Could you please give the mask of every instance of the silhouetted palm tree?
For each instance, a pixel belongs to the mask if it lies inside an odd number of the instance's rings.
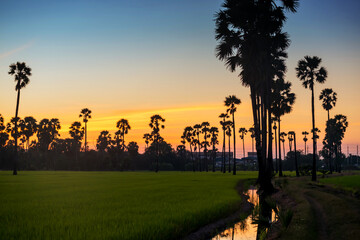
[[[83,108],[85,109],[82,109],[80,114],[79,115],[80,119],[82,116],[83,120],[84,124],[85,122],[85,143],[84,145],[85,149],[84,147],[85,151],[84,149],[85,153],[87,150],[87,123],[89,118],[90,120],[92,116],[91,115],[92,111],[87,108]]]
[[[81,142],[84,136],[84,127],[82,127],[80,122],[76,121],[72,123],[69,129],[69,133],[73,141],[73,147],[75,154],[75,158],[77,162],[78,159],[78,153],[80,150],[81,146]]]
[[[50,120],[45,118],[40,121],[38,125],[38,129],[37,134],[38,142],[41,150],[45,152],[49,150],[49,147],[52,142],[59,136],[60,136],[59,131],[61,129],[61,125],[60,124],[59,119],[55,118],[50,119]]]
[[[131,130],[131,125],[130,127],[129,123],[127,119],[122,119],[120,120],[116,123],[116,127],[119,129],[119,133],[121,138],[122,144],[122,149],[124,152],[125,148],[125,139],[124,141],[125,134],[128,134],[128,131]]]
[[[250,137],[251,135],[252,143],[252,152],[254,152],[254,142],[255,134],[255,130],[252,126],[251,129],[250,127],[248,131],[251,133]]]
[[[319,97],[319,100],[323,100],[322,104],[323,108],[327,111],[328,115],[328,121],[330,118],[329,111],[334,107],[335,107],[337,99],[337,93],[335,92],[330,88],[326,88],[322,90]]]
[[[230,145],[231,141],[231,134],[233,133],[231,133],[233,122],[231,121],[226,121],[225,123],[226,133],[227,137],[228,135],[228,165],[229,163],[228,168],[229,174],[231,171],[231,143]]]
[[[283,176],[282,171],[282,163],[281,154],[281,150],[280,146],[281,146],[280,142],[282,142],[283,146],[284,159],[286,155],[285,152],[285,137],[288,135],[284,132],[280,132],[279,135],[279,176]]]
[[[18,62],[14,64],[9,65],[10,69],[8,73],[10,75],[14,75],[15,80],[16,84],[15,90],[17,91],[17,99],[15,115],[15,119],[19,120],[18,116],[20,97],[20,90],[25,87],[30,81],[29,76],[31,76],[31,68],[27,66],[25,62]],[[18,153],[17,144],[18,146],[17,137],[18,134],[16,132],[15,137],[15,156],[13,166],[13,175],[17,175],[17,169]],[[16,120],[15,125],[15,131],[18,131],[17,122]]]
[[[102,153],[106,151],[109,147],[111,143],[111,135],[108,131],[104,130],[105,131],[101,131],[97,139],[97,141],[96,148]]]
[[[307,135],[310,134],[306,131],[304,131],[303,130],[302,135],[304,135],[303,142],[304,140],[305,150],[305,155],[307,155],[306,143],[308,140]]]
[[[271,182],[272,174],[272,160],[271,156],[267,157],[268,148],[271,149],[271,140],[268,147],[267,135],[271,135],[271,113],[270,109],[271,99],[270,95],[272,82],[275,76],[283,74],[286,69],[284,61],[287,56],[285,51],[289,44],[289,39],[287,34],[281,31],[286,19],[285,14],[285,10],[295,12],[298,5],[298,0],[269,1],[237,0],[225,0],[220,11],[216,13],[216,38],[219,42],[216,49],[216,55],[221,61],[225,61],[226,66],[233,72],[238,68],[241,68],[240,76],[242,84],[250,88],[253,118],[255,131],[256,145],[259,167],[258,181],[260,185],[260,190],[269,193],[273,191],[273,187]],[[269,120],[270,130],[269,132],[267,124]]]
[[[297,154],[296,143],[296,135],[294,131],[292,131],[288,132],[289,139],[291,135],[291,138],[294,142],[294,148],[295,164],[296,176],[299,177],[298,164]]]
[[[229,114],[223,113],[219,115],[219,118],[223,119],[220,121],[221,127],[222,125],[223,135],[223,142],[222,155],[223,159],[222,160],[222,164],[221,169],[224,174],[225,172],[225,134],[226,128],[225,126],[226,118],[230,117],[227,115]]]
[[[198,154],[199,168],[200,173],[202,170],[202,168],[200,156],[201,144],[200,140],[201,126],[200,124],[195,124],[193,128],[194,128],[194,133],[197,137],[197,141],[196,141],[198,150]]]
[[[240,128],[239,131],[240,135],[240,139],[242,139],[243,145],[243,156],[245,159],[245,151],[244,138],[247,132],[246,128]]]
[[[208,138],[211,137],[209,133],[210,129],[209,126],[211,125],[207,122],[203,122],[201,125],[202,129],[201,130],[202,135],[203,133],[204,140],[201,145],[204,150],[204,157],[205,155],[204,164],[206,172],[208,172],[208,160],[207,156],[208,148],[210,145]]]
[[[151,134],[155,143],[156,147],[157,158],[156,159],[156,167],[155,172],[158,172],[159,170],[159,142],[163,139],[160,135],[160,129],[164,129],[165,127],[166,126],[162,123],[165,122],[165,119],[160,116],[161,115],[156,114],[156,115],[151,116],[150,123],[149,125],[152,130],[152,132]]]
[[[282,78],[275,80],[274,82],[272,90],[272,113],[277,121],[278,121],[278,137],[280,138],[281,128],[281,118],[282,116],[291,112],[296,99],[295,94],[291,92],[291,85],[293,85],[289,82],[285,82]],[[279,162],[278,160],[279,168],[279,177],[283,176],[282,169],[282,161],[281,152],[280,139],[279,139],[278,143],[279,145],[278,150],[279,148]],[[285,155],[284,153],[284,157],[285,159]]]
[[[19,124],[21,129],[22,134],[26,137],[25,138],[27,143],[27,149],[26,147],[27,151],[29,147],[29,141],[30,137],[34,135],[36,133],[37,129],[37,122],[33,117],[29,116],[30,117],[25,117],[22,121],[21,119]]]
[[[1,148],[5,146],[7,141],[8,141],[9,136],[7,132],[6,131],[6,127],[4,123],[4,119],[0,113],[0,151],[1,149]]]
[[[312,129],[316,129],[315,122],[315,115],[314,94],[314,86],[315,82],[322,83],[326,81],[327,76],[327,72],[324,67],[320,67],[321,60],[322,59],[316,56],[312,57],[308,56],[303,57],[305,58],[299,61],[296,70],[298,78],[303,82],[303,87],[311,89],[312,113]],[[316,143],[315,132],[313,132],[313,164],[312,177],[312,181],[316,181],[317,176],[316,175]]]
[[[148,133],[146,133],[143,135],[143,139],[145,139],[146,149],[148,148],[148,145],[150,141],[154,141],[152,139],[152,135]]]
[[[275,116],[273,119],[274,125],[273,127],[275,135],[275,151],[276,155],[275,156],[275,160],[276,164],[275,165],[275,170],[277,174],[278,172],[278,164],[279,166],[278,159],[278,149],[277,145],[278,147],[277,142],[277,130],[276,132],[277,128],[276,123],[277,119]]]
[[[211,127],[209,131],[211,135],[211,144],[213,148],[212,149],[213,168],[212,171],[215,172],[215,168],[216,154],[216,146],[219,142],[218,139],[218,135],[219,131],[217,127]]]
[[[190,126],[186,126],[188,127],[185,127],[183,134],[183,136],[185,140],[185,141],[189,143],[191,158],[191,160],[193,164],[193,171],[195,171],[195,160],[193,159],[192,140],[193,142],[194,133],[193,128]]]
[[[233,134],[234,150],[233,148],[234,154],[233,171],[233,175],[236,175],[236,142],[235,123],[235,119],[234,115],[237,109],[236,105],[239,105],[241,102],[240,98],[239,100],[235,95],[231,95],[227,97],[226,96],[225,103],[224,101],[226,107],[228,107],[227,112],[230,115],[232,115],[232,122]]]

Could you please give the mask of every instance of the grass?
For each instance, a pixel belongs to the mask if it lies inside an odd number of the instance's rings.
[[[321,183],[327,184],[334,185],[337,187],[343,188],[347,190],[354,191],[360,191],[360,175],[349,175],[347,176],[341,176],[325,178],[320,180]]]
[[[169,172],[152,173],[148,172],[35,172],[22,172],[17,176],[12,176],[10,172],[0,172],[0,233],[1,239],[164,239],[176,239],[182,237],[204,225],[230,213],[236,209],[240,201],[240,197],[235,188],[238,181],[242,179],[255,178],[257,172],[240,172],[235,177],[229,174],[215,173]]]

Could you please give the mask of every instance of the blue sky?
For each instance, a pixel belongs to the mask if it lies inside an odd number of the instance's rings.
[[[9,64],[18,61],[26,61],[33,69],[31,83],[22,93],[20,115],[32,115],[40,117],[49,117],[54,114],[65,124],[69,124],[83,106],[89,106],[98,117],[106,117],[133,109],[157,109],[187,106],[201,106],[205,104],[221,104],[226,95],[235,94],[243,100],[244,109],[239,108],[239,115],[247,117],[241,120],[248,126],[251,122],[251,118],[247,119],[249,89],[241,87],[236,73],[230,73],[219,60],[215,59],[214,14],[220,8],[222,0],[181,0],[81,1],[8,1],[0,0],[0,112],[9,118],[13,113],[15,104],[14,84],[7,73]],[[306,55],[317,55],[323,59],[323,65],[329,70],[329,77],[325,85],[316,87],[316,95],[323,87],[331,87],[338,92],[339,102],[333,113],[341,113],[349,116],[351,134],[347,141],[353,145],[360,134],[360,114],[353,111],[353,102],[360,102],[360,80],[360,1],[350,0],[302,0],[297,13],[289,14],[285,29],[289,33],[292,42],[289,51],[287,79],[293,83],[293,89],[298,96],[293,113],[284,119],[284,124],[291,128],[296,124],[304,128],[310,128],[310,114],[308,110],[310,99],[309,91],[304,89],[295,75],[294,69],[298,60]],[[321,111],[321,104],[317,103],[319,125],[326,117],[326,113]],[[193,124],[203,120],[199,117],[191,121],[181,123],[173,128],[183,128],[185,124]],[[217,114],[210,122],[217,123]],[[180,137],[173,133],[174,139]]]

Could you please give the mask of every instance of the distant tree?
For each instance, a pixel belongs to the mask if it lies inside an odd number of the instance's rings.
[[[84,127],[82,127],[80,122],[76,121],[72,123],[69,129],[69,133],[72,139],[72,144],[76,155],[77,157],[77,154],[80,150],[81,146],[81,142],[84,136],[84,131],[85,131]]]
[[[194,131],[192,127],[190,126],[186,126],[184,130],[183,135],[182,135],[184,139],[189,145],[190,149],[190,153],[191,161],[193,165],[193,171],[195,171],[195,160],[193,158],[193,152],[192,148],[193,144],[192,144],[194,136]]]
[[[27,143],[27,147],[26,149],[28,150],[30,142],[29,144],[29,140],[31,136],[32,137],[37,131],[37,127],[38,128],[36,119],[30,116],[29,116],[27,117],[26,117],[22,120],[19,121],[20,128],[22,133],[25,137]]]
[[[227,113],[223,113],[219,115],[219,118],[223,120],[220,121],[220,125],[222,126],[223,134],[223,140],[222,155],[223,159],[222,160],[222,171],[224,174],[226,170],[225,169],[225,137],[226,133],[225,135],[226,128],[225,123],[227,118],[229,117]]]
[[[130,127],[129,123],[127,119],[122,119],[117,122],[116,126],[119,130],[119,132],[122,142],[122,148],[124,151],[125,147],[125,142],[124,138],[127,133],[128,135],[128,131],[131,130],[131,125]]]
[[[310,89],[312,94],[311,98],[312,104],[312,130],[316,129],[315,122],[315,115],[314,94],[314,86],[315,82],[322,83],[326,82],[327,75],[327,71],[324,67],[320,67],[321,60],[322,59],[316,56],[312,57],[308,56],[303,57],[305,58],[299,61],[296,69],[297,77],[303,82],[303,86]],[[315,133],[313,130],[313,162],[312,177],[312,181],[316,181],[317,176],[316,173],[317,168],[316,167],[316,142]]]
[[[294,150],[295,160],[295,164],[296,176],[299,177],[298,162],[297,156],[296,141],[296,133],[294,131],[290,131],[289,133],[288,131],[288,136],[292,136],[291,137],[294,142]]]
[[[229,163],[228,168],[229,174],[231,171],[231,149],[230,145],[231,147],[230,141],[231,143],[231,130],[233,123],[232,121],[226,121],[225,123],[226,133],[227,137],[228,135],[228,165]]]
[[[204,166],[207,173],[208,171],[208,157],[207,155],[208,151],[208,147],[210,147],[210,144],[208,139],[212,136],[209,134],[210,128],[209,129],[210,124],[207,122],[203,122],[201,125],[202,129],[201,130],[201,134],[202,132],[204,139],[202,143],[201,141],[201,145],[204,150],[204,155],[205,157],[204,162]]]
[[[53,118],[50,120],[45,118],[41,120],[38,126],[37,136],[40,149],[44,151],[48,151],[49,149],[50,144],[59,136],[60,136],[59,131],[61,128],[60,122],[57,118]]]
[[[79,115],[80,118],[83,118],[83,122],[85,123],[85,137],[84,150],[86,153],[87,149],[87,123],[89,118],[90,120],[92,116],[91,115],[92,111],[87,108],[83,108],[85,109],[82,109]]]
[[[336,115],[333,119],[329,119],[327,122],[326,131],[325,137],[323,142],[325,147],[327,147],[330,151],[331,155],[335,154],[335,167],[338,172],[341,172],[341,165],[339,161],[339,155],[341,155],[341,146],[344,135],[348,126],[348,124],[347,117],[343,115]]]
[[[286,155],[285,152],[285,137],[288,135],[284,132],[281,132],[279,135],[279,145],[280,147],[280,142],[282,142],[283,146],[283,147],[284,159]],[[279,148],[279,176],[282,176],[282,163],[281,154],[280,156],[281,152],[281,148]]]
[[[196,136],[197,137],[197,141],[194,142],[198,145],[196,147],[198,150],[198,155],[199,169],[200,173],[202,170],[202,166],[200,157],[201,145],[200,137],[201,129],[202,128],[200,124],[196,124],[193,126],[194,132],[194,133]]]
[[[14,139],[15,142],[15,138],[19,139],[22,135],[21,129],[20,128],[20,124],[16,124],[22,120],[18,117],[17,119],[13,117],[14,118],[11,118],[10,122],[7,123],[6,128],[7,133]]]
[[[160,136],[160,129],[164,129],[165,127],[166,126],[162,123],[165,122],[165,119],[161,117],[162,116],[156,114],[151,117],[149,126],[152,130],[151,135],[152,135],[153,143],[155,144],[156,148],[157,157],[156,158],[156,167],[155,172],[158,172],[159,170],[159,161],[160,151],[160,147],[159,143],[164,139]]]
[[[330,88],[326,88],[322,90],[319,97],[319,100],[322,100],[322,104],[323,108],[327,111],[328,115],[328,121],[330,118],[329,111],[334,107],[335,107],[337,99],[337,93],[335,92]]]
[[[271,109],[272,113],[277,121],[278,121],[278,128],[277,126],[279,141],[278,140],[279,148],[279,162],[278,160],[279,167],[278,165],[279,171],[279,177],[283,176],[282,169],[282,162],[280,141],[281,125],[281,118],[282,116],[291,112],[293,108],[296,98],[295,94],[291,92],[291,85],[293,85],[289,82],[285,82],[282,78],[280,78],[275,81],[274,80],[272,91],[272,100]],[[285,158],[285,154],[284,152],[284,156]]]
[[[132,141],[128,143],[127,149],[129,154],[133,159],[138,156],[139,152],[138,153],[139,147],[137,143],[137,142]]]
[[[8,74],[14,76],[16,84],[15,90],[17,91],[17,99],[15,115],[15,119],[19,120],[18,116],[20,97],[20,90],[25,87],[30,81],[29,77],[31,76],[31,68],[27,66],[25,62],[17,62],[16,64],[12,64],[8,67],[10,67]],[[18,146],[17,137],[18,135],[17,132],[14,134],[15,138],[15,155],[13,169],[13,175],[17,175],[17,169],[18,153],[17,144]],[[16,120],[15,123],[15,128],[14,126],[15,131],[19,131],[17,126],[18,122]]]
[[[252,152],[254,152],[254,142],[255,134],[255,130],[252,126],[251,129],[250,127],[248,131],[251,133],[250,137],[251,135],[252,143]]]
[[[235,123],[235,117],[234,115],[237,109],[236,105],[239,105],[241,102],[242,101],[235,96],[236,95],[232,95],[225,98],[225,106],[228,107],[227,112],[230,115],[232,115],[232,122],[233,134],[234,150],[233,148],[234,153],[233,170],[233,175],[236,175],[236,142]]]
[[[143,139],[145,139],[146,148],[148,148],[149,142],[152,141],[153,141],[152,136],[151,134],[147,133],[145,133],[143,137]]]
[[[305,155],[307,155],[307,151],[306,147],[307,149],[306,143],[308,140],[307,135],[310,134],[306,131],[304,131],[303,130],[302,135],[304,135],[303,142],[304,140],[305,150]]]
[[[242,139],[243,145],[243,156],[245,159],[245,151],[244,138],[247,133],[247,129],[245,128],[241,128],[239,129],[240,137],[241,141]]]
[[[109,149],[109,148],[111,144],[111,136],[109,132],[105,130],[103,131],[101,131],[99,137],[98,135],[97,141],[96,148],[102,153]]]
[[[212,146],[212,154],[213,166],[212,171],[215,172],[215,168],[216,154],[216,150],[217,152],[216,146],[219,142],[218,139],[218,135],[219,131],[217,127],[211,127],[209,132],[210,132],[211,137],[211,141],[210,142]]]
[[[0,150],[5,146],[9,138],[9,134],[6,132],[6,128],[4,123],[4,119],[0,113]]]

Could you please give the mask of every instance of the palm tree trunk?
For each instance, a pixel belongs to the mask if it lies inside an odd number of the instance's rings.
[[[234,147],[233,151],[234,150],[233,166],[233,175],[236,175],[236,141],[235,143],[236,139],[235,126],[234,113],[232,114],[233,118],[233,138],[234,144],[233,142]]]
[[[87,122],[85,122],[85,153],[87,150]]]
[[[327,110],[328,114],[328,122],[330,118],[329,115],[329,110]]]
[[[316,167],[316,146],[315,129],[315,114],[314,97],[314,90],[312,86],[312,119],[313,138],[313,162],[312,177],[312,181],[316,181],[317,178],[316,173],[317,168]]]
[[[215,144],[213,144],[213,153],[212,151],[213,159],[213,167],[212,171],[215,172],[215,165],[216,157]]]
[[[276,158],[275,158],[276,160],[275,165],[276,173],[278,173],[278,155],[277,151],[278,153],[278,149],[277,146],[278,148],[277,141],[277,135],[276,128],[274,132],[275,134],[275,148]]]
[[[199,135],[197,135],[198,137],[198,154],[199,168],[200,173],[202,170],[201,160],[200,155],[201,155],[200,152],[200,145],[201,147],[199,139]]]
[[[193,164],[193,172],[195,172],[195,162],[193,156],[192,147],[190,143],[191,158],[191,160]]]
[[[305,155],[307,155],[307,150],[306,149],[307,145],[306,147],[306,141],[304,141],[305,143]]]
[[[226,162],[226,158],[225,154],[226,148],[225,143],[226,145],[225,140],[226,140],[225,133],[225,129],[223,129],[223,161],[222,168],[223,166],[222,170],[224,174],[226,171],[226,166],[225,168]],[[224,121],[225,123],[225,119],[224,117]]]
[[[254,137],[252,137],[252,152],[254,152]]]
[[[296,136],[294,132],[294,143],[295,157],[295,162],[296,176],[299,177],[298,164],[297,156],[296,143]]]
[[[229,146],[231,145],[230,142],[231,137],[230,139],[231,136],[229,136],[228,143],[228,149],[229,153],[228,156],[228,171],[230,174],[231,170],[231,153],[230,149],[231,147]]]
[[[280,125],[280,118],[279,116],[278,123],[278,131],[279,147],[278,145],[279,149],[279,158],[278,162],[279,166],[279,177],[282,177],[283,176],[282,167],[281,149],[280,132],[281,134]]]
[[[18,135],[17,137],[18,133],[17,122],[19,106],[20,96],[20,89],[18,89],[17,100],[15,116],[15,134],[14,138],[15,142],[15,153],[13,165],[13,175],[17,175],[17,171],[18,153]]]
[[[245,149],[244,140],[244,136],[242,140],[243,142],[243,156],[245,159]]]

